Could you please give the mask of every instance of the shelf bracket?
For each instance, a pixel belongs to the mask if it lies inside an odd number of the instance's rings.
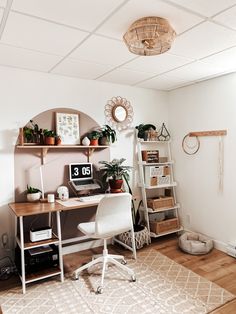
[[[45,158],[48,152],[49,148],[41,148],[41,164],[43,165],[45,161]]]

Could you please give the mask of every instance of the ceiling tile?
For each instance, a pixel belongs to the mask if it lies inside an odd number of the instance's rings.
[[[171,53],[197,59],[205,57],[209,55],[223,50],[232,46],[236,45],[236,32],[227,29],[219,25],[209,22],[205,22],[200,25],[177,37],[175,41],[172,46]]]
[[[173,76],[180,78],[184,80],[188,80],[191,81],[209,77],[224,72],[224,70],[218,66],[219,67],[199,61],[197,61],[174,70],[170,72]]]
[[[86,30],[91,31],[124,0],[101,0],[97,1],[91,0],[48,0],[14,0],[13,5],[13,9],[22,12],[40,17],[46,19],[57,22],[76,27]]]
[[[5,7],[7,3],[7,0],[0,0],[0,7]]]
[[[165,72],[193,61],[193,60],[188,58],[172,55],[168,53],[164,53],[166,54],[162,54],[154,56],[141,56],[138,58],[126,64],[122,67],[120,68],[123,68],[140,71],[144,72],[148,72],[154,74],[159,74]]]
[[[99,63],[114,65],[118,65],[123,63],[136,57],[132,54],[128,50],[124,42],[118,41],[119,40],[105,38],[101,36],[93,35],[70,55],[73,58],[77,58]]]
[[[225,1],[219,0],[171,0],[171,2],[175,3],[201,14],[204,16],[209,17],[214,15],[223,10],[224,10],[233,5],[236,4],[236,0],[223,0]]]
[[[11,12],[9,15],[4,32],[2,38],[0,42],[24,48],[34,49],[43,52],[51,53],[59,55],[65,55],[87,36],[87,32],[82,32],[78,30],[72,29],[55,24],[19,14]]]
[[[216,16],[213,20],[217,21],[227,26],[236,30],[236,6],[234,6],[234,7]]]
[[[180,33],[188,29],[193,26],[202,21],[200,17],[179,9],[173,6],[163,2],[156,0],[150,0],[146,1],[140,0],[131,0],[125,5],[106,22],[98,29],[97,33],[102,34],[119,39],[123,39],[122,38],[124,34],[132,23],[136,20],[143,17],[148,16],[159,16],[165,18],[167,18],[177,33]]]
[[[228,49],[220,53],[215,54],[206,58],[202,59],[203,62],[212,64],[213,65],[217,67],[221,67],[224,71],[235,71],[236,69],[236,47],[232,47],[234,48]]]
[[[188,81],[181,78],[177,77],[170,73],[166,73],[158,76],[154,78],[141,83],[137,84],[137,86],[145,88],[148,88],[160,90],[168,90],[180,86],[188,84]]]
[[[28,50],[11,46],[0,44],[0,64],[3,65],[11,66],[16,67],[33,70],[40,71],[44,71],[46,72],[56,64],[62,58],[59,56],[46,54],[30,50]]]
[[[115,83],[122,84],[133,85],[140,81],[144,80],[152,76],[150,75],[152,74],[142,72],[134,71],[123,69],[117,69],[113,71],[107,74],[98,79],[100,80]]]
[[[68,58],[58,65],[52,72],[53,73],[69,76],[77,77],[87,79],[94,79],[99,76],[108,71],[111,70],[111,67],[107,65],[98,64],[84,61],[77,60],[70,58]]]
[[[4,10],[2,9],[0,9],[0,22],[1,24],[1,20],[3,16]]]

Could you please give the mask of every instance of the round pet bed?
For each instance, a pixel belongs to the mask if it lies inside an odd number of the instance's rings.
[[[212,250],[213,246],[213,241],[205,236],[195,233],[191,233],[187,232],[185,233],[179,237],[179,247],[185,252],[195,255],[206,254]]]

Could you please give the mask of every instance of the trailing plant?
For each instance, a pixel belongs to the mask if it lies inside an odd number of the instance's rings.
[[[37,125],[33,120],[29,120],[31,121],[23,128],[24,137],[26,138],[27,142],[37,142],[37,136],[39,137],[42,132],[42,129],[39,129],[38,123]]]
[[[114,143],[117,139],[116,135],[116,131],[110,127],[110,126],[106,124],[107,125],[104,125],[101,129],[101,135],[102,137],[106,137],[107,141],[110,143]]]
[[[156,127],[154,125],[150,124],[139,124],[139,125],[135,127],[138,131],[138,135],[137,133],[138,138],[143,138],[144,140],[145,136],[145,132],[151,130],[156,130]]]

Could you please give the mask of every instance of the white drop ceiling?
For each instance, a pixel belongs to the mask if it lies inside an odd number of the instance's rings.
[[[129,85],[160,90],[169,90],[236,71],[236,0],[90,0],[0,0],[0,65],[32,70],[60,75]],[[155,56],[138,56],[129,52],[122,39],[123,35],[129,27],[136,19],[150,15],[163,17],[169,20],[172,26],[177,31],[177,36],[169,52]]]

